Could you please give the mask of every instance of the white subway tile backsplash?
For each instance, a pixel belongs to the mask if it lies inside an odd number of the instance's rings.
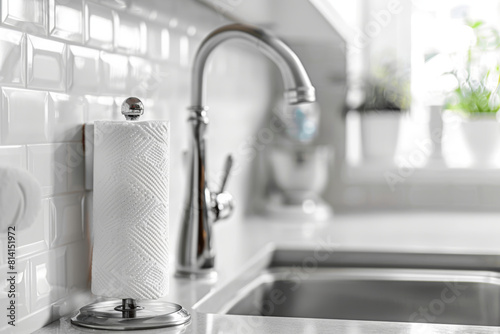
[[[170,58],[171,48],[170,33],[168,29],[164,28],[161,32],[161,55],[162,59],[169,60]]]
[[[161,99],[165,101],[169,101],[173,104],[179,102],[178,95],[178,91],[182,89],[177,85],[177,81],[179,77],[181,72],[176,66],[169,62],[162,62],[154,65],[153,70],[159,79],[159,87],[157,91],[158,92],[157,96],[151,95],[153,97]],[[186,100],[184,104],[188,103]]]
[[[130,0],[94,0],[97,2],[105,6],[107,6],[116,9],[122,10],[126,10],[129,6],[129,4]]]
[[[80,1],[56,0],[49,0],[49,34],[50,36],[67,40],[81,43],[83,39],[83,3]]]
[[[185,35],[180,37],[179,44],[179,49],[180,65],[185,68],[189,67],[190,63],[190,57],[189,59],[190,53],[190,47],[189,38]]]
[[[46,34],[47,24],[47,0],[1,0],[1,15],[3,24],[21,29],[29,33]]]
[[[158,19],[158,8],[153,2],[147,1],[129,1],[128,12],[136,16],[152,21]]]
[[[153,72],[153,65],[148,61],[142,58],[136,57],[129,57],[130,70],[129,77],[129,88],[128,88],[132,95],[137,96],[144,96],[142,97],[151,96],[159,87],[161,78],[159,77],[158,73]]]
[[[99,84],[100,64],[99,51],[94,49],[71,45],[68,48],[68,93],[83,94],[91,94],[99,92]]]
[[[19,311],[18,315],[20,319],[28,315],[28,313],[33,311],[31,308],[31,297],[30,288],[31,284],[30,269],[29,265],[30,261],[26,260],[20,260],[15,264],[17,264],[16,269],[18,274],[17,276],[16,285],[18,294],[16,295],[19,297],[16,301],[17,306]]]
[[[111,9],[90,2],[86,2],[85,7],[85,40],[87,45],[107,50],[111,50],[113,48],[114,22],[113,14]]]
[[[176,66],[179,66],[181,62],[181,48],[180,43],[182,35],[179,29],[175,29],[171,24],[171,27],[168,31],[168,37],[165,32],[162,38],[168,38],[168,48],[168,52],[166,52],[167,50],[163,50],[164,54],[168,53],[168,59],[170,61]]]
[[[123,96],[115,97],[114,100],[114,104],[113,109],[114,111],[111,119],[114,120],[118,121],[122,121],[125,119],[123,115],[121,113],[121,106],[124,101],[129,97],[127,96],[121,95]]]
[[[16,279],[16,318],[20,319],[27,316],[30,312],[30,298],[31,300],[30,285],[31,279],[29,273],[29,261],[25,258],[18,258],[16,262],[15,272],[17,272]],[[0,304],[4,310],[4,306],[3,301],[8,301],[7,295],[10,285],[6,278],[11,275],[7,274],[11,271],[8,266],[0,267],[0,273],[4,279],[0,280]],[[3,326],[7,323],[3,322],[0,325],[0,332],[3,332]]]
[[[38,216],[30,228],[17,231],[17,252],[18,256],[23,256],[41,252],[48,249],[49,243],[49,228],[48,224],[49,220],[49,199],[42,199],[42,206]]]
[[[82,210],[83,200],[83,193],[76,193],[71,195],[57,196],[50,199],[50,219],[51,225],[50,230],[51,238],[50,247],[53,248],[83,239],[83,215]]]
[[[116,54],[101,52],[101,80],[100,82],[102,90],[107,93],[116,93],[125,92],[127,87],[128,79],[128,57]]]
[[[109,120],[113,119],[113,115],[116,110],[115,109],[114,101],[113,97],[107,96],[86,96],[87,104],[88,105],[85,120],[85,122],[91,122],[97,120]]]
[[[114,24],[115,22],[115,30],[114,28],[115,36],[114,41],[116,50],[126,52],[130,54],[146,54],[147,39],[146,37],[147,32],[145,23],[138,20],[137,17],[122,13],[115,13]]]
[[[93,242],[93,191],[91,191],[92,187],[90,188],[89,188],[84,197],[84,224],[85,234],[87,238],[87,240],[91,245]]]
[[[26,47],[25,34],[14,30],[8,29],[0,28],[0,84],[4,84],[12,86],[24,86],[26,79],[25,63],[26,55]]]
[[[152,59],[158,60],[163,59],[168,58],[168,53],[166,58],[164,58],[162,51],[163,47],[162,42],[162,35],[164,30],[159,24],[149,23],[147,27],[147,55]]]
[[[27,169],[26,156],[26,147],[23,145],[17,145],[13,146],[0,146],[0,166],[9,166],[18,168],[23,169]]]
[[[66,85],[66,45],[60,42],[53,41],[38,37],[28,35],[27,68],[28,75],[27,82],[28,88],[42,89],[46,90],[65,91]]]
[[[35,256],[30,259],[31,285],[31,311],[34,312],[50,305],[56,301],[64,297],[67,290],[66,267],[66,249],[64,247],[48,251]]]
[[[82,126],[85,117],[86,101],[83,97],[76,97],[64,94],[54,93],[50,93],[48,101],[49,119],[48,124],[49,132],[49,138],[51,142],[81,141],[82,137]]]
[[[16,144],[39,143],[47,142],[48,138],[48,121],[47,98],[47,93],[43,92],[20,89],[3,88],[2,91],[0,111],[0,124],[1,144]]]
[[[42,195],[47,196],[64,193],[67,191],[68,167],[66,163],[67,159],[67,153],[66,144],[61,143],[59,144],[49,144],[29,145],[27,146],[28,154],[28,170],[33,174],[40,184],[42,189]]]
[[[0,265],[0,275],[5,278],[0,281],[0,308],[5,311],[10,305],[10,301],[8,297],[10,285],[9,281],[7,281],[8,276],[7,275],[8,269],[7,265]],[[6,333],[13,332],[10,325],[6,321],[0,324],[0,333]]]

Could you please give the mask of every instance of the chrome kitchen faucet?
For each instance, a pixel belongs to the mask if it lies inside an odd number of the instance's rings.
[[[228,157],[225,167],[223,182],[218,192],[212,192],[207,188],[206,171],[205,132],[209,121],[207,112],[208,108],[204,103],[204,70],[208,57],[217,46],[225,41],[234,39],[243,40],[256,47],[276,63],[280,70],[284,81],[285,93],[285,100],[290,105],[295,105],[303,103],[311,103],[315,101],[315,90],[301,62],[294,52],[282,41],[260,29],[251,26],[240,24],[232,24],[220,28],[209,34],[202,42],[196,54],[193,65],[191,89],[191,103],[189,121],[192,133],[190,151],[187,195],[183,215],[177,257],[177,275],[195,278],[215,276],[214,263],[215,256],[213,245],[212,227],[214,222],[229,217],[233,209],[233,200],[231,195],[223,191],[232,166],[232,156]]]

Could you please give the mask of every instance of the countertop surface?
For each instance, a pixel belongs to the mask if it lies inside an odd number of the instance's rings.
[[[311,248],[326,247],[343,250],[384,251],[471,254],[500,254],[500,214],[484,213],[414,213],[388,214],[378,213],[373,214],[339,215],[326,222],[298,222],[260,218],[249,218],[242,222],[229,221],[217,223],[214,229],[218,278],[215,282],[184,279],[172,277],[170,284],[170,294],[163,299],[183,305],[191,313],[192,319],[188,325],[174,328],[140,331],[140,333],[297,333],[480,333],[500,333],[500,327],[424,324],[344,320],[333,320],[269,317],[257,317],[201,313],[192,307],[209,292],[222,286],[240,273],[253,256],[266,246]],[[68,333],[99,333],[107,331],[89,330],[72,326],[67,316],[35,332],[39,334]]]

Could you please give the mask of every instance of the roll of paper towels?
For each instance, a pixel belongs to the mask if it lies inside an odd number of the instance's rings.
[[[169,154],[169,123],[162,121],[95,121],[94,158],[94,213],[93,226],[94,242],[92,259],[92,294],[114,298],[157,299],[168,293],[168,196]]]

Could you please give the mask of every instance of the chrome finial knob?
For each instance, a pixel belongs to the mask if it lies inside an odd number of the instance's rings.
[[[129,97],[122,103],[121,108],[121,112],[125,117],[128,120],[138,120],[140,116],[144,114],[144,106],[142,102],[138,98],[134,97]]]

